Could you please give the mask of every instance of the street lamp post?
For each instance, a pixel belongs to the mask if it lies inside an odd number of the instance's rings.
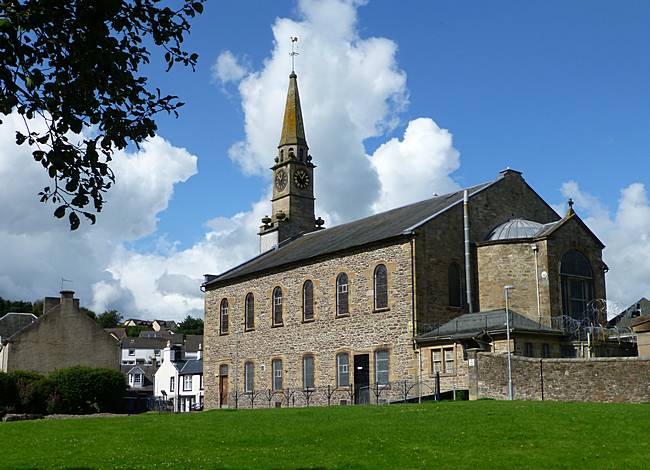
[[[505,307],[506,323],[507,345],[507,358],[508,380],[508,400],[513,400],[512,374],[511,361],[510,331],[510,323],[509,316],[510,318],[509,307],[509,299],[508,295],[510,290],[515,288],[511,285],[504,286]]]

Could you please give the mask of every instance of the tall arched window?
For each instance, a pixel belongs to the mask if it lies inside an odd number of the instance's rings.
[[[450,263],[448,270],[448,298],[449,306],[456,307],[463,307],[463,286],[461,269],[457,263]]]
[[[349,354],[344,352],[336,355],[336,367],[337,387],[348,387],[350,383],[349,378]]]
[[[275,287],[273,291],[272,299],[273,303],[273,325],[283,325],[283,317],[282,306],[283,298],[282,289],[279,287]]]
[[[245,300],[245,330],[250,330],[254,329],[254,295],[251,293],[247,293]]]
[[[272,362],[272,389],[275,391],[282,390],[283,388],[282,359],[273,359]]]
[[[244,369],[244,390],[247,394],[253,392],[254,388],[254,366],[253,362],[245,362]]]
[[[580,320],[584,319],[588,317],[588,304],[594,297],[593,272],[589,261],[583,254],[576,250],[570,250],[563,255],[560,268],[563,305],[563,313],[573,318]]]
[[[310,280],[306,280],[303,285],[303,296],[302,294],[303,302],[303,321],[308,321],[313,320],[314,316],[313,293],[313,282]]]
[[[314,389],[314,356],[310,355],[304,355],[303,358],[303,390],[310,390]]]
[[[226,335],[224,334],[228,334],[229,324],[229,318],[228,320],[229,311],[228,300],[224,298],[221,302],[220,307],[220,333]]]
[[[337,276],[336,283],[336,311],[337,315],[344,315],[349,313],[349,292],[348,277],[346,273],[341,273]]]
[[[387,277],[388,275],[386,265],[380,264],[375,268],[374,275],[374,309],[383,309],[388,307],[388,294]]]

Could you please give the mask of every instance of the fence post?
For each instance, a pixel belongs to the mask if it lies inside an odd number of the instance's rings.
[[[440,401],[440,373],[441,372],[437,371],[435,377],[435,401]]]

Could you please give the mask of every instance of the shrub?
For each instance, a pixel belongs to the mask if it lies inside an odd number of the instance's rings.
[[[54,391],[54,384],[50,379],[38,373],[31,371],[15,371],[10,374],[16,385],[18,396],[18,411],[25,413],[30,413],[45,414],[47,411],[47,403]]]
[[[54,391],[47,403],[47,412],[78,414],[86,414],[100,412],[122,412],[124,407],[124,397],[126,390],[126,383],[124,375],[117,370],[107,369],[95,369],[87,367],[78,366],[70,368],[57,370],[48,377],[54,385]]]
[[[18,393],[15,382],[12,376],[6,373],[0,372],[0,416],[4,415],[7,412],[15,410],[18,402]]]

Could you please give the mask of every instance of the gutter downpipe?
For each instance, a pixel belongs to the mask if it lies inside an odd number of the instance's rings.
[[[536,291],[537,310],[538,316],[538,322],[541,326],[541,313],[540,290],[539,279],[538,260],[538,256],[539,248],[537,244],[533,244],[532,249],[534,254],[535,264]]]
[[[418,358],[418,374],[417,378],[418,382],[418,403],[421,403],[422,393],[421,394],[422,372],[422,364],[421,349],[416,340],[415,339],[417,333],[416,326],[416,302],[415,295],[416,289],[415,282],[415,234],[413,231],[410,242],[411,252],[411,289],[412,311],[412,334],[413,346]]]
[[[473,295],[472,286],[473,276],[471,262],[470,234],[469,211],[469,202],[468,191],[465,189],[463,196],[463,210],[464,232],[464,243],[465,265],[466,289],[466,293],[469,313],[473,313]]]

